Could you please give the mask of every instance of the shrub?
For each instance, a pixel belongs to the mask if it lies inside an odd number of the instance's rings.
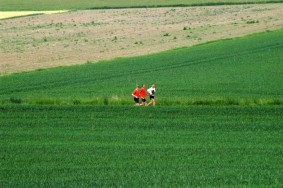
[[[109,103],[108,97],[107,99],[106,96],[103,100],[103,104],[106,105],[110,104]]]
[[[13,104],[14,103],[19,104],[23,102],[24,101],[20,98],[15,97],[11,97],[10,100]]]
[[[248,24],[260,23],[259,22],[258,20],[254,21],[256,20],[251,20],[246,22]]]
[[[133,44],[141,44],[142,46],[143,42],[142,41],[138,41]]]
[[[80,105],[81,103],[81,101],[77,99],[75,99],[74,101],[73,99],[73,104],[76,105]]]
[[[118,39],[116,35],[112,41],[117,41]]]

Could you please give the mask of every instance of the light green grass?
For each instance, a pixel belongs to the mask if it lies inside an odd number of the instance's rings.
[[[99,0],[86,0],[82,1],[70,0],[57,0],[59,1],[51,0],[42,1],[34,0],[23,1],[15,0],[0,0],[0,11],[11,11],[34,10],[61,10],[80,9],[103,8],[110,8],[110,7],[114,8],[129,7],[129,8],[134,7],[151,7],[174,6],[181,6],[204,5],[213,5],[234,4],[238,4],[259,3],[274,3],[283,2],[282,0],[222,0],[164,0],[121,0],[109,0],[105,1]]]
[[[30,104],[44,104],[44,100],[49,104],[72,104],[75,99],[84,104],[104,104],[132,104],[131,93],[137,84],[145,83],[149,87],[152,82],[156,84],[157,92],[156,99],[160,105],[221,104],[244,105],[263,104],[267,105],[274,104],[282,105],[283,95],[282,79],[283,71],[283,30],[268,32],[240,38],[209,43],[188,48],[183,48],[146,56],[130,58],[120,58],[99,63],[68,67],[63,67],[4,76],[0,77],[0,103],[10,103],[14,98]]]
[[[81,106],[19,106],[1,106],[0,108],[0,158],[1,162],[0,173],[1,178],[0,183],[2,187],[157,187],[179,187],[214,186],[218,187],[235,186],[257,187],[261,186],[282,187],[283,183],[282,175],[283,163],[282,153],[283,107],[209,107],[167,107],[145,108],[122,106],[85,107]]]

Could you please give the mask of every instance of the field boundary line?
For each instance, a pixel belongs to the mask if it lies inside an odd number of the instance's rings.
[[[210,6],[214,6],[237,5],[247,5],[266,4],[282,4],[283,2],[283,0],[279,1],[275,1],[257,2],[249,2],[251,1],[245,2],[241,2],[237,3],[231,2],[227,2],[209,3],[204,3],[186,4],[180,4],[162,5],[149,5],[131,6],[111,6],[93,7],[85,9],[75,9],[78,10],[91,10],[110,9],[130,9],[149,8],[166,8],[189,7],[195,7]]]

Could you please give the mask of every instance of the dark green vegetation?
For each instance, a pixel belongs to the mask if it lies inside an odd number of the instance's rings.
[[[271,104],[282,105],[283,97],[283,30],[272,32],[267,32],[246,37],[215,42],[192,47],[173,50],[162,53],[139,57],[116,59],[95,64],[89,63],[85,65],[55,68],[5,76],[0,77],[0,103],[58,104],[132,104],[131,93],[137,84],[145,83],[149,87],[151,83],[156,83],[157,93],[157,100],[160,105],[220,104],[229,105]]]
[[[0,0],[0,11],[10,11],[33,10],[60,10],[81,9],[104,8],[118,8],[149,7],[155,7],[190,6],[213,5],[224,5],[239,4],[262,3],[278,3],[283,2],[282,0],[227,0],[223,1],[219,0],[130,0],[132,1],[126,0],[109,0],[105,1],[99,0],[86,0],[82,1],[72,0],[47,0],[43,1],[33,0],[22,1],[18,0]]]
[[[37,106],[14,105],[10,106],[2,105],[0,109],[1,163],[0,172],[1,180],[0,187],[75,187],[79,186],[88,187],[114,186],[131,187],[142,187],[155,186],[159,187],[202,186],[208,185],[213,186],[250,186],[266,185],[278,187],[283,185],[282,171],[283,167],[283,139],[282,135],[283,125],[283,110],[282,106],[241,107],[237,106],[217,107],[218,106],[170,107],[144,108],[120,106]]]

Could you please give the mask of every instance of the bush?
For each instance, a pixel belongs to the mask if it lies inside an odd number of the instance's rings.
[[[23,102],[24,101],[20,98],[15,97],[11,97],[10,100],[13,104],[14,103],[19,104]]]
[[[258,20],[254,21],[256,20],[251,20],[246,22],[248,24],[260,23],[259,22]]]
[[[103,102],[104,105],[108,105],[109,103],[109,102],[108,98],[104,98],[103,101]]]
[[[81,101],[77,99],[75,99],[74,101],[73,99],[73,104],[76,105],[80,105],[81,103]]]

